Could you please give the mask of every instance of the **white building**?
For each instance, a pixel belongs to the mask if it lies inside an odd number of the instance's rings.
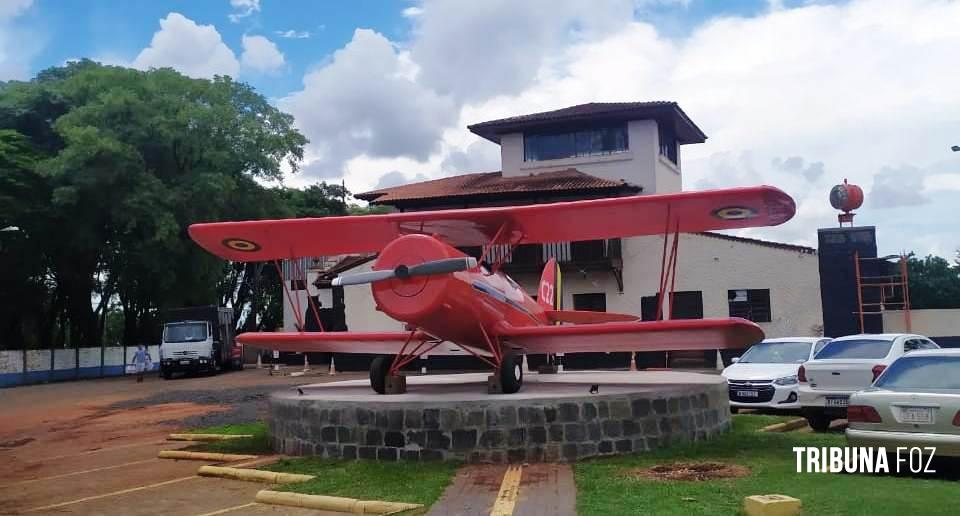
[[[389,206],[402,211],[411,211],[550,202],[579,199],[680,191],[682,183],[680,146],[705,142],[705,134],[672,102],[593,103],[547,112],[469,125],[470,131],[501,146],[502,171],[464,175],[382,189],[357,195],[372,204]],[[819,334],[822,322],[817,255],[812,248],[716,234],[685,234],[680,237],[673,318],[742,316],[756,321],[770,337]],[[655,318],[664,237],[647,237],[520,246],[503,269],[533,293],[545,260],[557,256],[564,275],[564,307],[586,310],[604,310],[640,314],[647,320]],[[346,325],[350,330],[396,330],[402,325],[376,311],[369,288],[355,287],[343,290]],[[479,249],[464,250],[479,255]]]

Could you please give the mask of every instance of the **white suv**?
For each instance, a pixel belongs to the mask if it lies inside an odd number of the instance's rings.
[[[832,420],[845,418],[850,395],[855,392],[869,387],[885,368],[896,359],[908,352],[923,349],[939,349],[938,345],[926,337],[912,334],[860,334],[833,339],[812,359],[801,366],[798,373],[799,385],[799,397],[802,413],[812,428],[817,431],[826,431]]]
[[[740,357],[734,359],[734,364],[723,370],[722,375],[728,382],[730,405],[733,413],[742,408],[798,409],[798,370],[801,364],[811,359],[831,339],[820,337],[788,337],[767,339],[751,347]]]

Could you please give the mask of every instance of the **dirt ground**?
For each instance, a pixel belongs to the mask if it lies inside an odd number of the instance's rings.
[[[3,402],[0,412],[0,514],[198,514],[317,514],[308,510],[276,508],[252,503],[255,493],[266,486],[261,484],[196,477],[196,469],[205,462],[156,459],[158,450],[185,447],[184,443],[167,442],[164,437],[171,432],[194,427],[254,421],[262,417],[268,393],[302,384],[365,376],[355,373],[330,377],[319,373],[301,377],[269,376],[267,370],[248,369],[212,377],[184,378],[167,381],[150,376],[140,385],[131,378],[115,378],[0,389]]]

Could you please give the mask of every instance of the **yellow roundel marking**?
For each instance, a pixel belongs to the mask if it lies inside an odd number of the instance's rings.
[[[222,244],[226,247],[236,251],[247,252],[255,252],[260,250],[261,246],[254,242],[248,240],[236,238],[223,239]]]
[[[757,210],[749,207],[737,206],[730,206],[717,209],[713,213],[714,216],[726,220],[741,220],[751,218],[757,216]]]

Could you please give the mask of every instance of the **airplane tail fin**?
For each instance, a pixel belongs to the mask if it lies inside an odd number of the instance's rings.
[[[562,288],[560,267],[555,258],[551,258],[546,264],[542,273],[538,291],[537,302],[546,310],[562,310]]]

